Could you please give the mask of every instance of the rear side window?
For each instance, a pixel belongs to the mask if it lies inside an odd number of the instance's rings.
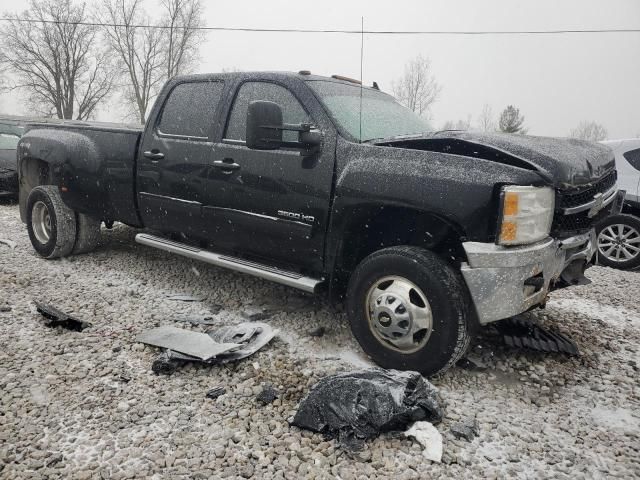
[[[12,150],[17,148],[18,140],[19,142],[19,137],[15,135],[7,134],[0,134],[0,150]]]
[[[631,150],[624,153],[623,156],[635,169],[640,171],[640,148],[632,150]]]
[[[242,85],[235,99],[229,118],[226,131],[224,138],[236,140],[246,140],[246,116],[249,103],[258,100],[264,100],[277,103],[282,109],[284,123],[296,124],[301,123],[310,123],[310,118],[302,106],[290,91],[283,87],[272,83],[262,82],[247,82]],[[283,131],[283,140],[288,141],[297,141],[299,135],[294,131]]]
[[[194,82],[179,84],[171,91],[162,111],[161,118],[157,129],[161,134],[178,135],[178,136],[207,138],[213,121],[216,109],[220,101],[223,87],[222,82]]]

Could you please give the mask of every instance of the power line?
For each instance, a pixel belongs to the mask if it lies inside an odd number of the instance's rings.
[[[24,23],[35,23],[73,25],[104,27],[123,28],[174,29],[188,28],[192,30],[211,31],[246,32],[271,33],[315,33],[360,35],[364,34],[371,35],[466,35],[470,36],[479,35],[545,35],[568,34],[625,33],[640,33],[640,28],[581,29],[528,30],[499,30],[491,31],[485,30],[481,31],[463,30],[359,30],[337,29],[317,29],[230,27],[213,26],[193,27],[173,27],[162,25],[146,25],[142,24],[130,25],[114,23],[105,23],[77,21],[79,22],[1,17],[0,21]]]

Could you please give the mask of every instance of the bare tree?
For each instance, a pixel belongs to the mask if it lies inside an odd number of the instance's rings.
[[[578,126],[570,132],[569,136],[573,138],[594,141],[599,141],[603,140],[607,138],[608,133],[605,127],[598,123],[594,121],[583,121],[578,124]]]
[[[480,130],[487,132],[496,130],[496,124],[494,116],[493,111],[489,104],[484,104],[483,108],[478,118],[478,125]]]
[[[106,52],[99,53],[98,30],[95,26],[80,24],[89,20],[84,4],[76,4],[71,0],[30,0],[29,9],[20,17],[31,21],[9,20],[2,32],[2,54],[0,61],[13,77],[7,88],[25,90],[34,108],[41,113],[63,119],[73,119],[86,120],[94,114],[96,108],[108,95],[112,88],[112,77],[109,71],[109,58]]]
[[[203,38],[202,33],[198,28],[202,26],[202,9],[200,0],[162,0],[161,4],[165,11],[165,18],[162,25],[166,27],[165,50],[166,78],[170,78],[183,73],[192,65],[197,55],[199,45]]]
[[[427,115],[431,106],[437,99],[441,90],[440,86],[436,81],[432,71],[431,61],[427,58],[420,55],[405,64],[404,75],[392,83],[392,89],[395,97],[403,104],[413,111],[421,115]]]
[[[140,25],[148,25],[150,22],[143,10],[141,0],[103,0],[103,11],[106,15],[106,20],[110,25],[105,27],[106,36],[111,47],[117,55],[120,68],[120,73],[124,80],[125,97],[127,101],[127,105],[135,111],[136,115],[141,123],[145,122],[146,114],[154,97],[156,96],[166,77],[165,62],[165,56],[163,52],[161,29],[140,27]]]
[[[499,130],[505,133],[516,133],[525,134],[527,130],[523,126],[524,120],[524,116],[521,116],[519,109],[509,104],[503,111],[500,116],[499,123]]]

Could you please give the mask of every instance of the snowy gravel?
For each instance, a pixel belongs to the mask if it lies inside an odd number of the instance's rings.
[[[488,332],[476,341],[470,358],[487,369],[472,371],[456,368],[434,380],[446,407],[445,421],[437,427],[444,439],[443,464],[425,461],[418,443],[399,434],[382,435],[358,454],[344,453],[335,442],[289,426],[287,420],[308,388],[324,375],[370,365],[351,337],[344,315],[290,289],[134,244],[135,230],[122,226],[103,232],[103,244],[93,253],[50,262],[36,256],[20,221],[16,204],[0,203],[0,237],[17,242],[15,250],[0,243],[0,477],[5,478],[311,478],[567,478],[640,478],[640,274],[595,267],[589,272],[594,284],[554,293],[547,309],[533,314],[545,323],[574,337],[583,355],[576,358],[506,349]],[[249,359],[219,367],[186,366],[171,376],[155,376],[149,368],[158,351],[132,341],[141,330],[160,325],[188,326],[176,319],[210,314],[218,325],[245,322],[247,317],[262,316],[280,332],[274,341]],[[46,328],[32,303],[37,298],[94,324],[82,333]],[[476,417],[480,434],[470,442],[452,436],[450,426]],[[269,383],[280,392],[280,398],[265,406],[254,397]],[[205,297],[200,303],[169,300],[172,293]],[[226,393],[216,399],[205,398],[206,392],[217,386],[226,387]],[[309,331],[324,326],[326,335],[314,338]]]

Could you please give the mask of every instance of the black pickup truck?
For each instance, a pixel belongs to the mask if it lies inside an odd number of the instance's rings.
[[[138,243],[274,281],[309,292],[324,293],[336,302],[345,299],[352,330],[365,351],[381,366],[433,374],[449,367],[464,353],[474,328],[544,305],[549,291],[582,282],[595,250],[593,224],[619,204],[613,153],[605,146],[574,140],[454,131],[430,133],[424,121],[383,92],[342,77],[324,77],[301,73],[231,73],[185,76],[172,79],[160,93],[144,129],[92,123],[32,124],[18,145],[20,212],[35,250],[46,259],[89,251],[96,246],[102,221],[108,228],[116,221],[147,230],[136,237]]]

